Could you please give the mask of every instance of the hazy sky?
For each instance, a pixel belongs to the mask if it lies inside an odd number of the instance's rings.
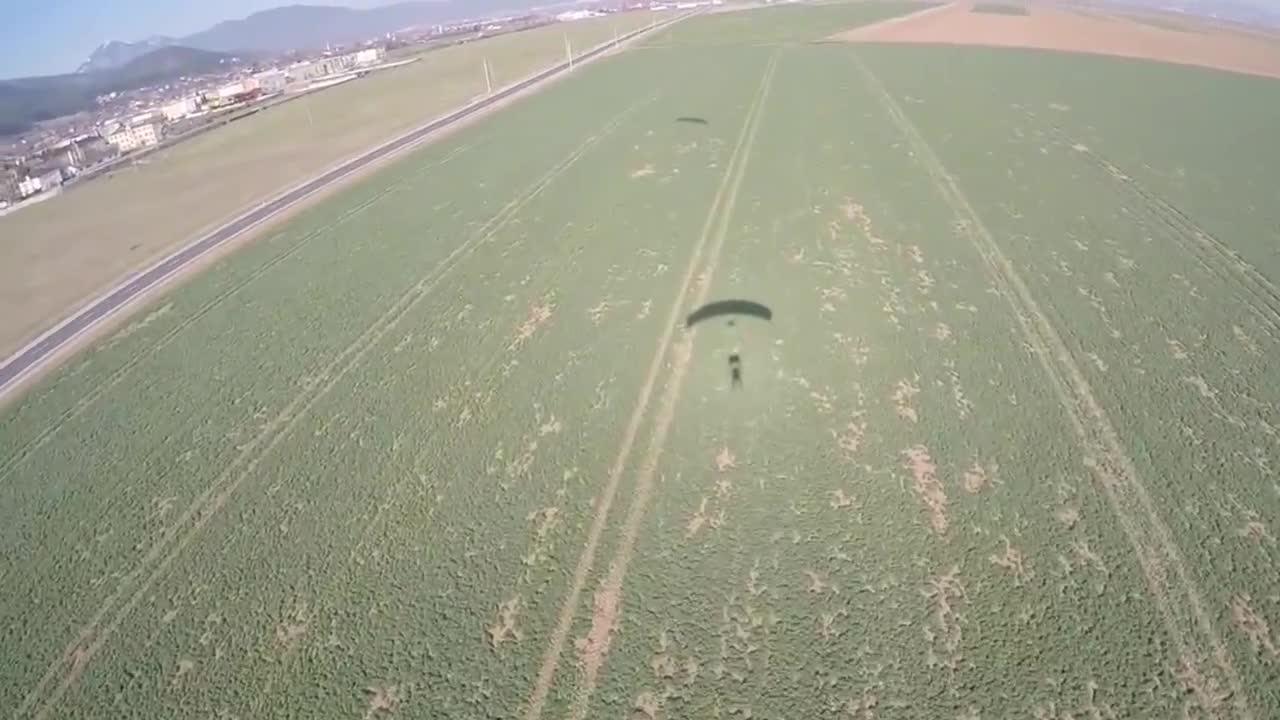
[[[255,11],[299,1],[293,0],[0,0],[0,78],[72,72],[100,44],[109,40],[136,41],[151,35],[185,35],[204,29],[222,20],[242,17]],[[310,0],[315,4],[338,4],[364,6],[376,3],[335,0]]]

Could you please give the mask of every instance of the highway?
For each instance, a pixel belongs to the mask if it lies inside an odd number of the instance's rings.
[[[78,310],[5,360],[0,369],[0,399],[15,389],[20,382],[52,361],[59,351],[91,331],[141,295],[161,284],[204,255],[327,187],[344,179],[372,163],[422,142],[432,134],[509,97],[545,81],[610,50],[619,44],[657,30],[687,17],[682,15],[656,25],[636,30],[510,85],[353,158],[237,217],[228,223],[186,245],[153,265],[135,274]]]

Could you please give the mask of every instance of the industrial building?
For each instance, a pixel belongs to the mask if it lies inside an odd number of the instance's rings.
[[[361,67],[377,64],[384,56],[384,50],[378,46],[342,55],[321,58],[314,61],[305,61],[293,64],[287,70],[289,76],[297,80],[310,81],[322,79],[351,72]]]
[[[63,182],[63,176],[61,170],[55,168],[47,171],[40,175],[38,180],[41,192],[47,192],[61,186]]]
[[[253,78],[256,81],[259,88],[264,94],[276,94],[284,91],[287,84],[287,77],[284,72],[277,70],[268,70],[254,75]]]

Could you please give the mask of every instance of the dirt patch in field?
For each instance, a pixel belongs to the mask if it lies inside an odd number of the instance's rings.
[[[1280,77],[1280,45],[1263,38],[1232,33],[1209,26],[1195,32],[1140,23],[1128,18],[1078,13],[1028,4],[1026,16],[973,12],[973,3],[961,2],[837,34],[831,39],[854,42],[924,43],[1033,48],[1137,58],[1197,66],[1270,77]]]
[[[1233,623],[1238,630],[1245,635],[1256,652],[1274,659],[1280,657],[1280,653],[1267,622],[1251,605],[1252,599],[1248,594],[1236,596],[1231,602],[1231,615]]]
[[[400,706],[399,688],[395,685],[378,685],[366,688],[365,693],[367,697],[368,709],[364,717],[369,718],[379,714],[391,714]]]
[[[602,666],[611,641],[611,636],[619,615],[619,605],[620,597],[617,589],[606,586],[597,591],[594,597],[591,626],[586,636],[579,639],[576,644],[584,674],[590,674],[599,670]]]
[[[496,650],[506,641],[519,641],[523,638],[523,634],[516,626],[521,601],[521,597],[517,595],[504,602],[498,606],[496,618],[487,630],[491,647]]]
[[[724,446],[718,453],[714,461],[714,466],[717,471],[722,473],[737,467],[736,457],[728,447]]]
[[[919,445],[904,450],[905,461],[904,466],[910,470],[914,479],[913,490],[928,513],[930,525],[937,534],[941,535],[946,533],[949,527],[948,508],[948,500],[943,486],[937,475],[937,467],[926,447]]]

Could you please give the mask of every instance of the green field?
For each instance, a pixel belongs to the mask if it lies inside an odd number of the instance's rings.
[[[1267,142],[1280,99],[1275,81],[1149,63],[1018,50],[806,43],[909,7],[869,3],[728,13],[691,19],[424,149],[308,211],[152,304],[0,415],[0,706],[15,717],[832,718],[1269,718],[1280,714],[1280,483],[1273,458],[1280,452],[1279,144]],[[773,319],[719,317],[685,329],[687,312],[725,297],[767,304]],[[741,357],[742,387],[731,384],[729,354]]]
[[[150,155],[133,166],[74,188],[71,192],[0,219],[0,302],[6,309],[0,320],[0,354],[8,354],[64,317],[70,310],[159,257],[228,221],[251,206],[288,189],[357,154],[482,96],[486,92],[483,64],[487,59],[495,88],[521,79],[564,60],[566,37],[577,54],[631,30],[671,16],[664,12],[637,12],[543,27],[425,52],[417,62],[296,99]]]

